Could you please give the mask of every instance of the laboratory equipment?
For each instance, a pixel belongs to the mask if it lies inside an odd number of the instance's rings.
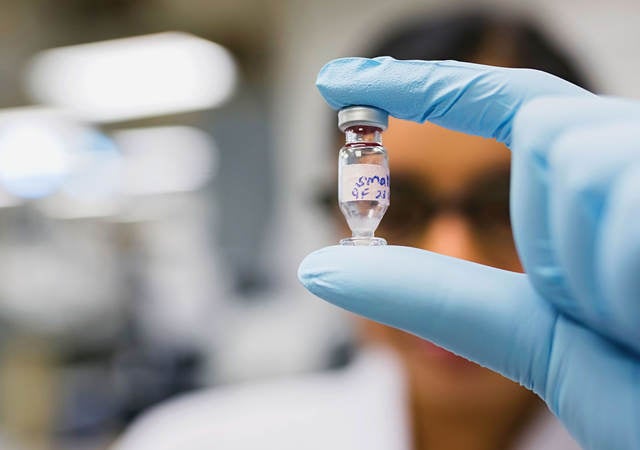
[[[340,208],[352,232],[352,236],[341,240],[340,245],[386,245],[386,239],[375,237],[374,233],[389,205],[390,197],[388,154],[382,144],[382,132],[387,128],[388,114],[383,110],[367,106],[350,106],[340,110],[338,114],[338,126],[345,134],[345,144],[339,152],[339,184],[338,195]]]

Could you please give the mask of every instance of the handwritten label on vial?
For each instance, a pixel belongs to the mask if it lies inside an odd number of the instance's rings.
[[[388,169],[382,166],[374,164],[352,164],[343,166],[341,170],[341,184],[340,201],[377,201],[383,204],[389,204],[390,195],[389,182],[389,174]]]

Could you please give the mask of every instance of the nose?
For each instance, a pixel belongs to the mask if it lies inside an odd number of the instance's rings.
[[[433,218],[425,228],[420,238],[419,246],[423,249],[454,257],[477,262],[480,262],[481,257],[474,243],[472,227],[464,216],[456,212],[446,211]]]

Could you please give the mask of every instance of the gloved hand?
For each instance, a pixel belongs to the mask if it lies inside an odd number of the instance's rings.
[[[314,294],[345,309],[423,337],[523,384],[540,395],[585,449],[640,449],[640,103],[599,97],[542,71],[501,68],[449,61],[434,62],[349,58],[332,61],[321,70],[316,84],[332,108],[356,104],[378,106],[397,118],[431,122],[462,132],[495,138],[512,148],[511,217],[516,243],[526,274],[516,274],[408,247],[329,247],[308,255],[299,268],[299,279]]]

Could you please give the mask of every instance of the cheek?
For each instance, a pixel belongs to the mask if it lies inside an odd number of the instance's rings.
[[[512,233],[510,228],[506,228],[498,230],[495,229],[490,232],[482,233],[476,240],[478,249],[478,253],[483,256],[477,262],[504,270],[508,270],[518,272],[523,272],[523,268],[513,239]]]
[[[373,321],[360,318],[358,325],[362,335],[366,341],[374,342],[390,346],[396,350],[400,350],[405,347],[405,341],[407,334],[401,331]]]

